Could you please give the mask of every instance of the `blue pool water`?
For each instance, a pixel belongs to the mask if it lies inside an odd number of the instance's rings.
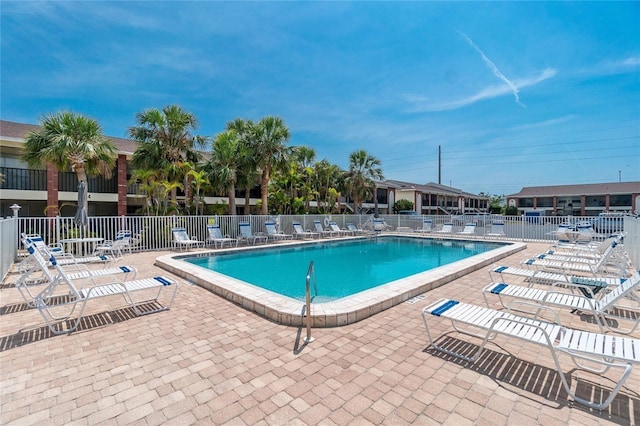
[[[448,241],[406,237],[385,237],[365,240],[340,241],[296,246],[283,246],[241,253],[224,253],[211,256],[185,259],[191,263],[289,297],[302,300],[305,296],[305,279],[310,261],[314,262],[318,295],[313,298],[317,301],[328,301],[348,296],[396,280],[403,278],[497,248],[499,243],[461,241]]]

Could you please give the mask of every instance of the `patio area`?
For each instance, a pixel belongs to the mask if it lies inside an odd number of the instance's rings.
[[[420,311],[429,302],[444,297],[482,305],[481,290],[490,280],[486,267],[427,293],[358,322],[341,327],[312,329],[313,343],[304,345],[305,329],[276,324],[178,277],[180,285],[173,307],[169,311],[138,317],[116,297],[89,302],[80,331],[56,337],[50,334],[37,310],[27,308],[13,284],[19,276],[12,269],[0,288],[0,425],[54,424],[155,424],[277,425],[416,424],[491,425],[640,424],[640,368],[636,368],[609,408],[602,411],[592,410],[567,398],[549,353],[540,347],[498,337],[474,365],[430,349]],[[595,376],[580,371],[571,373],[571,386],[584,396],[606,393],[614,387],[613,375]],[[120,263],[134,265],[139,268],[138,277],[172,274],[154,265],[155,258],[173,252],[157,251],[127,254]],[[463,347],[479,341],[453,331],[448,321],[434,319],[430,324],[439,342]],[[527,243],[527,249],[502,260],[499,264],[517,266],[521,260],[546,250],[548,243]],[[587,316],[562,312],[564,325],[597,332],[597,327]],[[562,358],[568,370],[572,364],[567,358]]]

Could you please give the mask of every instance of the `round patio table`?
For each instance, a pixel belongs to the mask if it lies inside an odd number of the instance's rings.
[[[65,248],[65,252],[69,252],[71,247],[75,244],[75,254],[90,254],[94,252],[95,245],[100,242],[104,241],[104,238],[98,237],[86,237],[84,238],[72,238],[60,240],[60,242]]]

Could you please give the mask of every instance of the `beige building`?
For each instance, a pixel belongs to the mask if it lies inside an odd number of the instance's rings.
[[[466,192],[456,188],[435,183],[418,184],[394,180],[385,180],[379,184],[379,188],[385,188],[387,193],[387,202],[391,213],[395,204],[398,200],[407,200],[412,202],[414,206],[414,210],[419,214],[427,214],[431,215],[442,214],[448,214],[481,213],[488,212],[489,208],[489,198]]]

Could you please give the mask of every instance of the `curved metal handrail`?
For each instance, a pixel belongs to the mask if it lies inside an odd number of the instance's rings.
[[[314,262],[310,260],[310,264],[307,272],[306,279],[306,287],[305,291],[306,295],[306,321],[307,337],[303,340],[307,343],[311,343],[314,339],[311,335],[311,320],[310,316],[311,302],[310,285],[312,277],[313,279],[315,294],[317,297],[317,287],[315,273]]]

